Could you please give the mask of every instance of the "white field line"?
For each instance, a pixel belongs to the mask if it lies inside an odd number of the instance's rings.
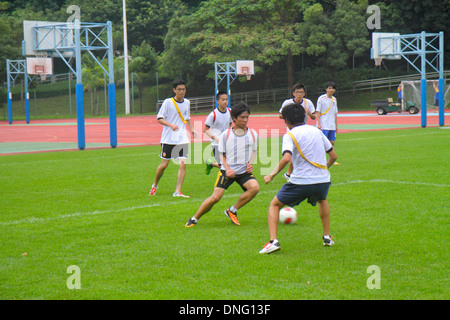
[[[47,163],[64,161],[65,162],[72,160],[90,160],[107,159],[124,157],[137,156],[158,155],[161,153],[157,152],[147,152],[149,153],[133,154],[129,154],[102,156],[97,157],[81,158],[70,158],[70,157],[62,159],[42,160],[36,160],[24,162],[22,162],[0,163],[0,165],[5,165],[3,166],[12,165],[23,165],[34,164],[42,162]]]
[[[163,206],[168,206],[183,205],[185,201],[169,201],[171,202],[152,203],[152,204],[128,207],[106,210],[97,210],[89,212],[78,212],[57,216],[55,217],[39,218],[34,217],[17,220],[6,222],[0,222],[0,226],[6,226],[26,224],[41,223],[52,221],[74,218],[75,217],[84,217],[105,214],[112,214],[124,212],[128,212],[141,209]],[[332,187],[364,183],[385,183],[398,184],[417,185],[433,187],[438,187],[449,188],[450,184],[443,184],[420,182],[399,181],[378,179],[374,179],[372,180],[355,180],[346,182],[332,183]],[[271,194],[275,195],[277,191],[269,190],[265,191],[260,191],[259,194]],[[222,198],[237,197],[240,193],[236,193],[234,194],[225,194]],[[191,198],[190,201],[197,201],[199,202],[204,200],[204,198]]]

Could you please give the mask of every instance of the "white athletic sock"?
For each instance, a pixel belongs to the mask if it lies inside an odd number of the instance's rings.
[[[232,213],[236,213],[237,211],[237,210],[233,205],[232,207],[231,205],[230,210]]]

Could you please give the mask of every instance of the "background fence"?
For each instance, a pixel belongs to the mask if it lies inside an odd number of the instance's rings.
[[[46,77],[46,81],[36,77],[29,89],[30,101],[30,118],[57,117],[76,117],[75,76],[71,73],[65,73]],[[370,108],[370,99],[384,99],[389,96],[396,99],[396,89],[401,81],[407,81],[420,80],[420,74],[409,75],[356,81],[346,87],[340,86],[338,80],[338,90],[336,94],[341,106],[347,107],[351,105],[361,109]],[[283,87],[274,89],[239,92],[232,92],[230,104],[232,105],[239,101],[243,101],[253,108],[267,108],[262,111],[277,112],[279,107],[284,100],[292,97],[292,88]],[[172,91],[165,86],[156,87],[145,87],[140,96],[137,84],[131,83],[131,114],[154,113],[158,111],[163,101],[157,98],[161,92],[165,94]],[[104,83],[93,90],[85,91],[84,98],[86,116],[108,116],[107,78]],[[12,88],[13,96],[13,118],[20,118],[25,116],[25,105],[23,95],[23,80],[17,79]],[[207,96],[193,97],[187,97],[191,102],[191,113],[207,112],[213,109],[215,105],[215,98],[212,94]],[[124,91],[119,84],[117,88],[117,106],[118,114],[124,114]],[[3,113],[3,119],[7,119],[6,94],[6,86],[3,87],[0,104],[0,118]],[[324,93],[323,88],[307,88],[307,97],[315,103],[319,95]],[[444,72],[447,92],[450,76],[450,70]],[[427,73],[427,79],[431,80],[439,78],[437,73]]]

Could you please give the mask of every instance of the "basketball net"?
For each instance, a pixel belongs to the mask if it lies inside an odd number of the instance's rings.
[[[381,66],[381,61],[382,63],[383,58],[374,58],[375,64],[375,66]]]

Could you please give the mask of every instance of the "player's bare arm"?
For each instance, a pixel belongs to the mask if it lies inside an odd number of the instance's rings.
[[[159,117],[158,122],[161,124],[165,126],[166,126],[170,127],[173,131],[177,131],[179,128],[178,126],[170,123],[162,118],[160,118]]]
[[[190,119],[186,121],[186,125],[187,124],[193,138],[196,138],[198,135],[196,131],[194,130],[191,122]]]
[[[209,126],[205,125],[204,128],[204,133],[209,137],[214,140],[218,143],[219,141],[219,137],[215,136],[211,131]]]
[[[282,159],[281,159],[279,163],[274,169],[271,174],[268,175],[264,177],[264,180],[266,184],[267,184],[272,181],[275,176],[282,170],[283,170],[286,165],[291,161],[291,153],[289,152],[285,152]]]

